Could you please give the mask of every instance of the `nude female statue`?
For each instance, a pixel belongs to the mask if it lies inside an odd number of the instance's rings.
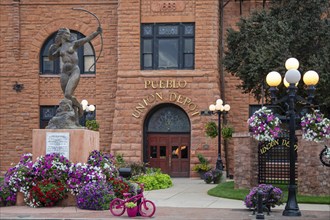
[[[79,83],[80,77],[80,69],[78,65],[78,58],[77,49],[93,39],[98,35],[102,33],[101,27],[98,27],[96,31],[90,35],[84,38],[78,40],[73,37],[70,32],[69,28],[61,28],[59,29],[55,39],[55,44],[52,44],[49,49],[49,59],[54,60],[60,57],[62,62],[60,81],[62,90],[66,99],[72,100],[72,106],[75,110],[76,113],[80,118],[83,114],[83,110],[81,105],[75,97],[74,92]]]

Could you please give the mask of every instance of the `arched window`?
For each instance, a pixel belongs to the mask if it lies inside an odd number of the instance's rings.
[[[48,51],[50,46],[54,43],[57,32],[55,32],[47,39],[42,47],[40,55],[40,74],[59,74],[60,72],[61,63],[60,59],[56,59],[52,61],[48,59]],[[95,66],[91,67],[95,61],[95,53],[92,44],[88,42],[81,47],[77,50],[79,63],[78,64],[80,69],[80,73],[83,74],[95,74]],[[78,32],[71,30],[70,29],[71,34],[75,39],[79,39],[85,37],[84,35]]]

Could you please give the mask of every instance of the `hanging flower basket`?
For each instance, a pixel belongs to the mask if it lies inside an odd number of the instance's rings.
[[[320,142],[324,140],[325,139],[330,139],[330,121],[328,118],[324,118],[324,115],[318,110],[314,110],[314,112],[310,114],[306,114],[305,116],[301,118],[301,126],[302,130],[303,138],[310,141]]]
[[[208,122],[205,126],[205,130],[206,136],[213,138],[217,137],[218,133],[218,128],[215,122]]]
[[[279,136],[280,130],[280,126],[281,122],[279,118],[274,115],[271,110],[266,108],[267,107],[262,107],[262,108],[256,111],[247,121],[251,130],[251,133],[254,138],[259,141],[272,141]]]

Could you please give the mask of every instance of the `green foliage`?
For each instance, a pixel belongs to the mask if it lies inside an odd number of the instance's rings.
[[[228,139],[232,137],[232,135],[234,132],[234,128],[228,125],[227,125],[223,127],[221,131],[222,135],[222,136],[224,139]]]
[[[129,202],[125,203],[125,206],[128,208],[133,208],[137,206],[137,204],[133,202]]]
[[[214,122],[208,122],[205,126],[205,132],[207,136],[213,138],[217,137],[218,133],[218,129],[216,123]]]
[[[86,124],[87,129],[95,131],[98,131],[99,129],[99,123],[95,120],[88,120],[87,119]]]
[[[145,184],[144,185],[144,189],[147,191],[153,190],[162,189],[168,188],[172,186],[172,181],[169,175],[161,173],[159,169],[155,172],[151,170],[148,169],[147,174],[139,176],[136,179],[137,182]]]
[[[234,181],[228,181],[230,182],[225,182],[221,183],[214,188],[213,188],[208,191],[208,195],[224,198],[234,199],[239,200],[244,200],[245,196],[249,193],[249,189],[235,189],[234,186]],[[330,196],[311,196],[299,195],[298,193],[297,198],[297,202],[300,203],[321,204],[330,204]],[[284,198],[283,201],[287,201],[288,189],[287,185],[274,185],[282,190],[284,194]]]
[[[209,165],[209,161],[201,154],[199,154],[197,155],[199,162],[199,164],[194,165],[193,170],[193,171],[200,172],[206,172],[212,169],[213,168]]]
[[[211,170],[212,168],[210,165],[206,164],[196,164],[195,166],[194,164],[193,171],[200,172],[205,172]]]
[[[308,70],[312,69],[319,73],[320,79],[319,83],[316,88],[315,102],[320,104],[321,110],[326,116],[330,116],[330,97],[328,94],[328,83],[330,80],[330,24],[326,14],[329,7],[329,0],[324,0],[306,1],[296,0],[280,1],[272,0],[268,10],[261,10],[253,12],[248,18],[242,17],[237,24],[238,30],[231,28],[227,30],[227,45],[228,49],[225,54],[224,63],[225,69],[241,79],[242,83],[239,87],[246,93],[251,93],[260,101],[265,81],[265,77],[270,71],[274,70],[284,74],[286,71],[284,65],[285,61],[290,57],[294,57],[298,59],[300,63],[300,69],[303,73]],[[299,83],[298,94],[306,98],[306,90],[302,88],[304,83]],[[280,97],[285,95],[285,88],[281,85],[279,92]],[[266,89],[266,95],[270,95],[267,87]]]
[[[203,164],[208,164],[209,162],[202,154],[198,154],[197,156],[200,163]]]
[[[124,159],[123,154],[121,154],[117,153],[116,155],[115,153],[115,164],[117,168],[126,167],[126,163]]]
[[[141,175],[146,173],[146,164],[142,162],[131,162],[133,163],[129,163],[128,166],[129,167],[131,168],[131,172],[132,176],[134,176]]]

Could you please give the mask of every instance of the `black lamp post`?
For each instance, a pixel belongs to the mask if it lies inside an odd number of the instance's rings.
[[[272,102],[276,104],[283,101],[286,101],[288,105],[289,123],[289,142],[290,176],[288,190],[288,199],[285,208],[283,212],[283,216],[302,216],[298,206],[296,198],[296,193],[297,189],[295,177],[295,166],[296,156],[294,147],[295,139],[295,122],[296,118],[295,109],[295,103],[297,99],[301,100],[301,97],[297,97],[296,93],[297,89],[297,84],[301,78],[301,74],[298,70],[299,64],[298,60],[294,58],[289,58],[285,64],[287,71],[283,80],[284,84],[288,87],[288,95],[281,100],[277,101],[275,96],[276,88],[282,81],[281,75],[277,72],[273,71],[268,74],[266,78],[267,84],[271,87],[270,90],[272,98]],[[308,90],[310,93],[307,103],[311,104],[310,103],[313,96],[312,94],[319,79],[318,74],[314,71],[309,71],[304,74],[303,80],[306,85],[309,86]]]
[[[219,100],[216,100],[216,104],[211,104],[209,107],[209,112],[212,114],[217,114],[218,116],[218,156],[216,164],[216,169],[219,170],[223,171],[224,169],[223,163],[221,157],[221,115],[227,113],[230,109],[230,105],[227,104],[223,105],[223,101],[221,99],[217,99]]]
[[[95,106],[93,105],[88,105],[88,101],[86,100],[82,100],[81,103],[82,107],[84,111],[83,118],[83,123],[82,121],[83,126],[86,126],[86,118],[87,114],[88,114],[95,111]]]

